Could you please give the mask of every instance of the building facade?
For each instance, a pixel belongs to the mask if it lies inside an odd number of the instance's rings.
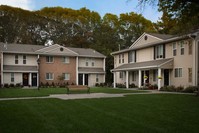
[[[164,86],[173,85],[177,87],[180,86],[184,87],[193,86],[197,86],[199,82],[198,79],[198,72],[199,68],[198,67],[199,57],[198,53],[199,49],[198,44],[199,46],[199,33],[197,30],[196,32],[181,36],[175,36],[158,34],[150,33],[144,33],[127,49],[122,50],[111,53],[114,57],[114,69],[110,70],[114,73],[114,87],[116,87],[117,83],[126,85],[128,89],[130,84],[134,84],[139,87],[141,87],[149,84],[153,85],[157,85],[159,89]]]
[[[58,45],[58,44],[47,46],[30,45],[22,44],[8,44],[0,43],[1,59],[1,85],[8,84],[19,84],[25,86],[30,86],[37,87],[41,84],[53,84],[57,85],[62,84],[72,84],[93,86],[97,83],[105,83],[105,56],[100,53],[96,51],[91,49],[75,48],[70,48]],[[85,66],[81,64],[87,65]]]

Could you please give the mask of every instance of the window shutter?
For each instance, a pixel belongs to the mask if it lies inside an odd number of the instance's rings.
[[[136,62],[136,50],[135,52],[135,57],[134,55],[135,59],[134,61]]]
[[[156,58],[156,47],[154,45],[154,61]]]
[[[165,44],[163,44],[163,58],[165,58]]]

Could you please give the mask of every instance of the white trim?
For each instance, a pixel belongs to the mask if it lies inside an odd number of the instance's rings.
[[[79,65],[79,60],[77,55],[76,60],[76,85],[79,85],[79,73],[78,69]]]
[[[4,59],[4,55],[3,54],[5,53],[1,52],[1,84],[5,84],[4,83],[3,77],[4,79],[3,74],[3,67],[4,61],[3,63]]]

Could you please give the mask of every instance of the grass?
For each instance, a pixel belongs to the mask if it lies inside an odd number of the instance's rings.
[[[69,132],[70,133],[84,132],[89,133],[130,133],[134,132],[145,133],[145,132],[150,133],[198,133],[199,117],[199,98],[188,95],[153,94],[149,95],[130,95],[126,97],[118,98],[93,99],[75,100],[44,99],[24,100],[4,101],[0,101],[0,132],[3,133],[63,133]]]
[[[25,89],[17,88],[19,89],[15,88],[14,89],[8,88],[10,89],[0,89],[0,98],[5,98],[22,97],[32,97],[49,96],[51,94],[66,94],[67,92],[66,88],[40,88],[40,90],[34,89]],[[93,93],[133,93],[142,92],[144,91],[127,90],[123,89],[119,89],[103,88],[91,88],[90,92]],[[76,93],[86,93],[85,91],[83,92],[73,92]]]

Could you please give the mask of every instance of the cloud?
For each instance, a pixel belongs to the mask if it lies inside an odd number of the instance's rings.
[[[9,5],[7,6],[17,7],[28,10],[33,10],[34,8],[34,1],[32,0],[0,0],[0,5]]]

